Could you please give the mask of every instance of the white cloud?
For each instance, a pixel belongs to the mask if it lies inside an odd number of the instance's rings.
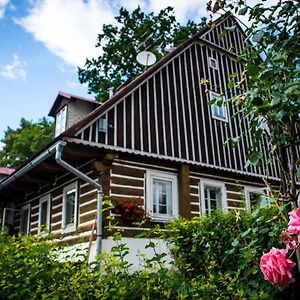
[[[26,67],[27,67],[26,63],[25,63],[21,61],[20,60],[17,54],[14,54],[13,56],[13,60],[11,64],[8,64],[1,66],[0,72],[0,76],[2,76],[9,79],[20,79],[25,80],[27,75]]]
[[[202,16],[210,16],[206,10],[206,4],[207,0],[189,0],[187,1],[179,0],[79,0],[29,0],[31,7],[27,15],[14,21],[34,36],[36,40],[41,42],[53,53],[59,57],[67,64],[71,66],[83,66],[85,62],[86,58],[98,57],[102,50],[94,47],[97,41],[97,37],[101,30],[103,24],[109,24],[116,23],[113,16],[116,16],[121,5],[131,11],[139,5],[143,11],[148,12],[154,11],[156,14],[162,9],[168,6],[174,7],[175,15],[178,21],[185,24],[189,18],[199,22]],[[0,12],[1,10],[1,3],[7,3],[9,0],[0,0]],[[258,0],[249,0],[249,4],[256,4]],[[269,0],[268,4],[274,2],[277,0]],[[244,16],[243,20],[247,19]]]
[[[4,12],[5,14],[6,7],[9,2],[9,0],[0,0],[0,19],[4,17]]]
[[[34,1],[28,15],[15,21],[28,31],[34,35],[35,39],[43,43],[53,53],[61,58],[66,62],[75,66],[83,66],[86,57],[96,57],[99,53],[99,49],[95,48],[97,36],[104,23],[112,23],[115,14],[107,2],[103,0],[39,0]]]
[[[32,0],[31,4],[32,6],[27,15],[14,21],[34,36],[36,40],[41,42],[53,53],[61,58],[67,63],[74,66],[83,66],[86,58],[98,57],[100,50],[95,48],[96,41],[103,24],[115,23],[114,16],[116,16],[121,5],[130,10],[136,9],[139,4],[144,11],[148,12],[153,11],[157,13],[163,8],[170,6],[174,6],[177,19],[181,22],[186,22],[191,13],[194,17],[196,11],[201,16],[206,13],[205,8],[206,0],[191,0],[187,1],[177,0],[165,0],[161,1],[157,0],[90,0]]]

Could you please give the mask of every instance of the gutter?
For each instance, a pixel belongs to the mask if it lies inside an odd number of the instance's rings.
[[[45,151],[43,152],[38,156],[27,164],[22,168],[11,175],[6,179],[5,179],[1,182],[0,183],[0,190],[4,188],[17,179],[36,166],[49,157],[53,154],[54,154],[56,150],[56,146],[61,142],[59,141],[50,147]]]
[[[61,159],[63,147],[68,143],[65,141],[58,141],[53,145],[46,150],[19,170],[14,173],[7,178],[0,182],[0,190],[1,190],[26,173],[55,153],[55,157],[57,164],[61,166],[79,178],[92,185],[97,188],[97,222],[96,245],[96,257],[98,257],[102,250],[102,192],[103,190],[101,185],[83,173],[66,162]]]
[[[96,257],[97,259],[102,250],[102,198],[103,190],[101,184],[98,183],[71,165],[61,159],[63,147],[67,144],[66,141],[60,141],[56,146],[56,153],[55,158],[57,163],[64,168],[75,175],[79,178],[88,183],[94,186],[97,190],[97,219],[96,240]]]

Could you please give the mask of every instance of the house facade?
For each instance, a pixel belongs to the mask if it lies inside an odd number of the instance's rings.
[[[235,71],[241,80],[244,62],[237,60],[238,53],[248,46],[243,32],[233,16],[224,16],[189,39],[119,91],[103,104],[60,92],[49,114],[56,118],[55,139],[0,184],[0,198],[4,205],[2,211],[3,225],[10,227],[10,232],[23,232],[36,235],[46,230],[51,233],[50,238],[55,239],[66,245],[88,245],[91,240],[94,249],[97,238],[95,220],[99,220],[97,203],[99,191],[113,201],[125,201],[134,198],[141,199],[144,207],[150,214],[150,219],[143,228],[124,222],[117,214],[115,222],[106,217],[113,212],[104,211],[101,221],[102,249],[108,250],[113,243],[107,238],[110,234],[105,228],[110,225],[124,230],[124,238],[130,247],[137,251],[146,241],[140,239],[138,244],[133,238],[135,234],[156,224],[162,224],[180,216],[188,218],[210,212],[217,208],[227,210],[243,210],[250,207],[257,195],[265,192],[264,177],[276,184],[279,180],[279,170],[277,165],[267,163],[267,155],[263,156],[260,166],[245,166],[247,152],[252,142],[247,123],[229,102],[226,106],[208,105],[210,100],[222,94],[227,99],[239,92],[227,89],[228,77]],[[92,184],[57,162],[58,145],[63,145],[60,154],[63,160],[75,169],[93,180]],[[224,144],[228,138],[242,135],[241,142],[234,148]],[[223,40],[218,36],[226,29]],[[12,212],[13,216],[8,217],[8,211]],[[166,246],[161,244],[162,252]],[[247,80],[243,84],[247,89]]]

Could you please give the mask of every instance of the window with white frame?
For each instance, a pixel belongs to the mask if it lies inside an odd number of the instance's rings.
[[[77,226],[78,204],[78,183],[76,182],[72,182],[74,183],[70,184],[63,189],[63,201],[62,222],[62,228],[65,229],[71,228],[72,229],[76,227]]]
[[[228,122],[227,110],[225,105],[223,103],[220,107],[218,104],[218,101],[215,101],[211,106],[212,117],[219,120],[223,121]],[[214,99],[216,99],[220,98],[220,95],[216,93],[211,91],[209,94],[210,101]]]
[[[65,131],[66,127],[67,113],[67,106],[64,106],[56,115],[55,133],[55,137],[56,137],[61,134],[61,133]]]
[[[146,185],[147,191],[146,200],[147,210],[149,210],[153,220],[169,220],[177,216],[178,216],[178,203],[177,180],[177,176],[173,174],[163,172],[153,171],[147,171],[146,176]]]
[[[210,68],[212,68],[216,70],[218,70],[218,64],[216,59],[212,57],[209,57],[209,64]]]
[[[255,187],[245,186],[244,189],[245,194],[246,206],[249,209],[251,209],[255,207],[255,206],[259,206],[263,204],[266,200],[267,201],[266,195],[268,194],[267,190],[265,187],[259,188],[260,187]]]
[[[227,211],[227,207],[226,190],[224,182],[206,179],[201,179],[200,182],[200,199],[201,211],[203,214],[207,213],[211,213],[213,210],[220,209]]]
[[[21,208],[20,221],[20,232],[27,234],[29,234],[30,224],[30,204],[27,204]]]
[[[51,199],[50,194],[48,194],[40,198],[39,208],[39,212],[38,227],[39,233],[44,234],[50,231],[50,217]]]

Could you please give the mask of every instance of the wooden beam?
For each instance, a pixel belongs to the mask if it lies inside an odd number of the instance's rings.
[[[191,218],[191,211],[190,190],[190,184],[189,169],[189,165],[186,164],[182,164],[179,169],[178,176],[178,185],[179,205],[179,212],[180,216],[189,219]]]
[[[23,180],[27,182],[33,183],[44,184],[48,184],[52,182],[53,180],[54,179],[48,176],[48,179],[47,179],[44,177],[40,176],[40,174],[36,174],[34,175],[32,174],[30,175],[27,174],[23,176],[22,179]]]

